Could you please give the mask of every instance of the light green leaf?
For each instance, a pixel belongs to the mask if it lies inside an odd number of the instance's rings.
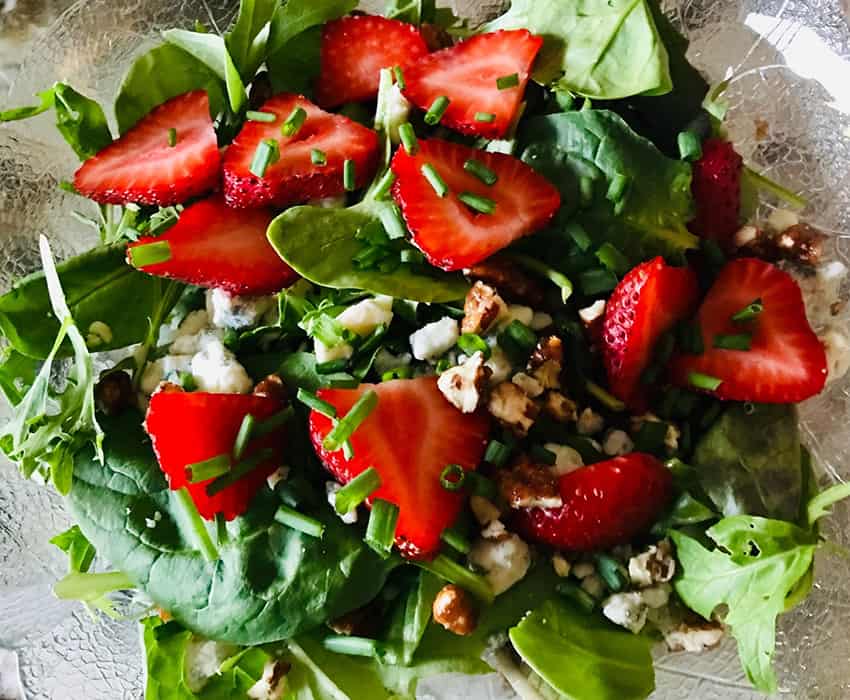
[[[54,88],[49,89],[36,94],[39,99],[39,104],[35,105],[10,109],[0,112],[0,122],[24,120],[43,113],[54,107]]]
[[[35,380],[40,365],[36,360],[17,351],[11,345],[7,345],[2,351],[2,363],[0,363],[0,388],[8,403],[13,406],[19,404]]]
[[[69,556],[69,572],[87,573],[96,554],[95,548],[83,534],[78,525],[74,525],[64,532],[57,535],[50,539],[50,543],[56,546]]]
[[[241,0],[237,19],[233,27],[225,36],[225,40],[228,51],[245,83],[249,83],[265,58],[270,28],[270,22],[279,4],[279,0]]]

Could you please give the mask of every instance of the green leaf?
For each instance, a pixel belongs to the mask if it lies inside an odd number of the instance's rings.
[[[395,612],[386,637],[387,651],[383,660],[386,664],[407,666],[412,663],[414,654],[420,643],[431,618],[434,599],[444,584],[443,580],[427,571],[420,571],[416,584],[402,600]]]
[[[358,4],[357,0],[289,0],[278,7],[271,21],[271,28],[268,42],[269,54],[273,55],[282,49],[294,38],[306,30],[323,25],[327,22],[345,15],[356,9]]]
[[[751,514],[796,522],[800,512],[801,496],[803,481],[802,462],[797,413],[793,405],[776,405],[760,404],[749,406],[733,403],[698,441],[691,461],[697,470],[699,483],[716,508],[724,515]]]
[[[39,104],[25,107],[14,108],[0,112],[0,122],[24,120],[43,113],[54,107],[54,88],[49,89],[36,94],[39,99]]]
[[[34,359],[24,355],[15,350],[11,345],[7,345],[2,351],[2,363],[0,363],[0,388],[8,403],[13,406],[19,404],[35,380],[40,364]]]
[[[250,81],[265,58],[270,28],[270,22],[279,4],[279,0],[241,0],[237,19],[233,27],[225,36],[226,47],[233,61],[243,79],[246,83]]]
[[[77,524],[67,530],[53,537],[49,541],[67,554],[69,559],[69,572],[87,573],[96,554],[95,548],[83,534]]]
[[[54,88],[57,128],[81,160],[85,160],[93,156],[112,142],[112,137],[103,111],[98,103],[82,95],[66,84],[57,83]]]
[[[565,698],[572,700],[635,700],[648,697],[655,687],[650,640],[616,627],[599,616],[584,613],[565,601],[550,599],[533,611],[508,633],[516,651],[528,665]]]
[[[217,74],[201,61],[177,46],[170,44],[165,44],[149,51],[136,59],[122,82],[115,105],[115,111],[120,133],[124,133],[155,107],[178,95],[197,89],[205,90],[209,96],[211,116],[215,116],[224,110],[227,101],[224,83]]]
[[[111,340],[101,340],[96,350],[120,348],[142,341],[149,331],[149,318],[158,308],[166,281],[146,275],[127,265],[125,261],[126,246],[122,242],[108,246],[100,247],[61,263],[57,268],[68,306],[82,332],[87,334],[92,322],[103,322],[110,328]],[[15,350],[30,357],[43,360],[50,352],[60,325],[52,311],[44,273],[36,272],[19,280],[0,300],[0,329]],[[71,354],[72,346],[65,344],[60,347],[59,355]]]
[[[544,37],[545,42],[534,68],[533,77],[539,83],[595,99],[617,99],[640,94],[664,94],[672,89],[667,52],[656,28],[650,7],[645,0],[512,0],[510,10],[484,27],[485,31],[525,28]]]

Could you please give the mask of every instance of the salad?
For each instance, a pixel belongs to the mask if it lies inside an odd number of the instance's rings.
[[[726,82],[713,87],[685,58],[687,43],[652,0],[513,0],[508,11],[481,27],[423,0],[392,2],[382,17],[359,13],[353,0],[242,0],[234,25],[223,36],[201,25],[164,31],[162,43],[136,58],[120,86],[111,120],[100,105],[62,82],[39,94],[40,104],[0,112],[2,122],[49,112],[82,165],[61,187],[79,200],[75,216],[100,236],[93,249],[56,265],[47,239],[39,240],[43,270],[22,278],[0,300],[0,388],[13,409],[0,446],[22,471],[61,492],[77,524],[51,541],[69,555],[69,570],[54,592],[108,615],[125,615],[113,592],[129,590],[142,605],[148,700],[413,698],[420,682],[442,673],[500,673],[521,698],[644,699],[654,690],[653,648],[700,654],[733,637],[748,680],[765,694],[778,690],[773,665],[776,619],[805,599],[813,583],[820,521],[850,490],[846,483],[820,491],[816,467],[801,440],[795,404],[817,395],[850,367],[850,338],[838,323],[844,265],[828,260],[824,236],[795,213],[806,201],[746,166],[724,130]],[[774,205],[770,218],[756,216],[760,200]]]

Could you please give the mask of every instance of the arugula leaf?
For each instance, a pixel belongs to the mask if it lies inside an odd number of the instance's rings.
[[[218,75],[201,61],[174,44],[163,44],[137,58],[122,81],[115,104],[115,111],[120,133],[125,133],[155,107],[178,95],[197,89],[204,89],[209,95],[211,116],[215,117],[224,110],[226,102],[225,87]]]
[[[346,209],[330,209],[307,206],[294,207],[284,212],[271,223],[268,233],[269,240],[283,260],[305,278],[316,284],[339,289],[353,288],[415,301],[435,303],[452,301],[463,298],[468,290],[468,285],[460,275],[442,272],[434,268],[424,268],[402,263],[393,272],[383,272],[378,269],[358,269],[352,263],[352,258],[362,250],[363,244],[355,237],[364,227],[376,224],[384,212],[389,210],[391,203],[366,201]]]
[[[732,404],[698,441],[692,459],[700,485],[715,507],[725,516],[742,514],[757,515],[796,522],[800,512],[803,481],[802,460],[797,412],[793,405],[754,405]]]
[[[77,524],[67,530],[53,537],[49,541],[67,554],[69,559],[69,572],[87,573],[97,552],[94,547],[83,534]]]
[[[265,58],[270,30],[270,22],[279,4],[279,0],[241,0],[237,19],[231,30],[225,36],[225,44],[235,66],[246,83],[250,81]]]
[[[0,389],[11,407],[19,404],[28,390],[35,381],[39,367],[38,361],[22,354],[17,351],[10,345],[6,345],[2,350],[2,362],[0,362]]]
[[[584,613],[565,601],[550,598],[509,631],[510,640],[517,652],[528,665],[565,698],[572,700],[634,700],[648,697],[655,687],[651,650],[651,640],[628,632],[609,623],[600,616]]]
[[[664,94],[672,89],[667,52],[656,28],[651,10],[646,0],[512,0],[510,10],[486,25],[484,31],[525,28],[544,37],[545,43],[535,64],[533,78],[539,83],[595,99],[616,99],[641,94]]]
[[[84,603],[89,610],[99,610],[113,619],[119,619],[120,615],[116,612],[108,594],[117,591],[133,588],[133,582],[121,572],[86,573],[70,572],[53,586],[53,594],[61,600],[76,600]]]

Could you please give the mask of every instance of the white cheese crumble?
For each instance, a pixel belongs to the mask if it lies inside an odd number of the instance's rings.
[[[580,435],[592,435],[601,432],[604,427],[604,418],[590,408],[585,408],[578,417],[577,424],[577,430]]]
[[[633,451],[634,447],[634,443],[628,434],[622,430],[616,429],[608,432],[605,437],[602,444],[603,452],[609,456],[620,456],[625,455]]]
[[[584,324],[589,326],[595,321],[604,315],[606,308],[606,304],[605,300],[598,300],[589,306],[579,310],[578,314],[581,320]]]
[[[396,355],[390,352],[385,348],[381,348],[375,356],[374,365],[374,369],[379,375],[392,370],[410,365],[413,359],[411,353],[403,353]]]
[[[335,318],[344,327],[362,337],[368,336],[380,325],[389,326],[393,318],[392,305],[393,301],[392,297],[380,295],[374,298],[365,299],[347,308]]]
[[[144,369],[140,383],[140,389],[145,395],[150,395],[154,392],[161,382],[169,379],[179,372],[191,372],[191,355],[167,355],[147,364]]]
[[[604,600],[602,608],[603,615],[616,624],[627,629],[636,634],[642,630],[646,623],[648,607],[644,604],[640,592],[615,593]]]
[[[215,393],[249,393],[253,387],[253,382],[242,365],[237,361],[234,354],[227,349],[218,337],[211,335],[202,338],[199,351],[191,360],[191,372],[200,391]]]
[[[820,337],[825,350],[827,363],[827,382],[831,383],[844,377],[850,369],[850,338],[844,329],[833,326],[826,329]]]
[[[345,342],[330,348],[317,338],[314,338],[314,351],[316,358],[316,362],[320,364],[339,359],[349,359],[353,354],[353,347]]]
[[[766,221],[767,225],[776,232],[782,232],[793,226],[799,224],[800,220],[798,214],[790,210],[782,208],[775,208]]]
[[[491,347],[491,357],[485,362],[485,366],[489,368],[492,373],[489,381],[491,386],[501,384],[509,378],[513,370],[511,363],[507,356],[501,348],[496,345]]]
[[[200,692],[211,678],[219,673],[222,663],[233,656],[238,650],[237,646],[193,637],[188,643],[186,647],[184,660],[185,676],[184,680],[189,690],[194,693]]]
[[[336,514],[335,506],[336,494],[342,488],[341,485],[334,481],[327,481],[325,484],[327,499],[327,501]],[[353,510],[344,514],[337,514],[344,524],[355,524],[358,520],[358,513],[356,508]]]
[[[206,290],[206,309],[210,325],[216,328],[233,329],[242,329],[257,325],[261,322],[263,318],[276,304],[276,296],[246,296],[234,295],[223,289],[216,288]]]
[[[438,321],[428,324],[410,335],[409,339],[414,357],[419,360],[434,361],[452,349],[456,344],[460,336],[458,322],[450,317],[444,317]]]
[[[531,564],[531,557],[528,545],[514,533],[500,539],[479,539],[473,546],[469,554],[469,561],[484,571],[486,579],[492,588],[494,595],[499,595],[524,578]]]
[[[530,327],[533,322],[535,312],[530,307],[522,305],[508,305],[506,311],[497,319],[497,323],[500,328],[504,328],[514,321],[518,321]]]
[[[555,454],[556,458],[555,464],[550,467],[551,471],[556,477],[560,477],[584,466],[583,460],[580,454],[574,449],[568,446],[554,443],[545,443],[544,448]]]

